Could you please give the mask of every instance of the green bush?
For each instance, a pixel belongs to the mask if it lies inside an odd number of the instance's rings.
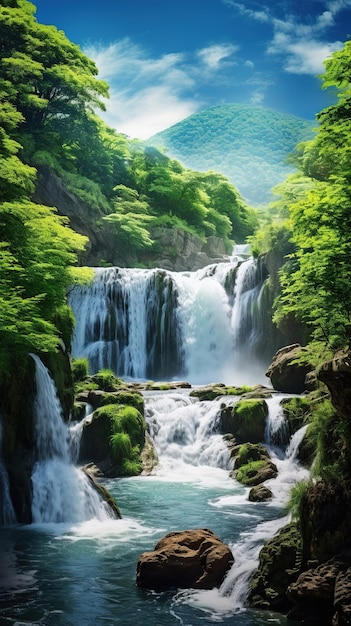
[[[123,384],[121,379],[117,378],[112,370],[108,369],[104,369],[95,374],[91,378],[91,382],[97,384],[99,389],[106,391],[116,391]]]
[[[88,376],[88,366],[89,368],[88,359],[86,358],[82,358],[78,359],[73,359],[71,364],[74,383],[81,382]]]

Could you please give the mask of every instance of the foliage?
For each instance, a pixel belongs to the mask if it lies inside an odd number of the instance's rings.
[[[276,300],[275,322],[279,325],[287,318],[293,316],[305,324],[309,332],[309,339],[314,345],[313,352],[320,355],[351,344],[351,279],[350,260],[351,256],[350,185],[351,180],[350,153],[351,121],[351,43],[347,42],[343,49],[332,55],[326,62],[326,71],[323,77],[323,87],[338,89],[338,102],[316,115],[320,124],[315,139],[300,146],[295,155],[300,172],[281,187],[280,210],[289,215],[289,226],[291,230],[291,242],[295,249],[288,255],[288,261],[282,269],[280,279],[283,294]]]
[[[118,471],[119,475],[136,475],[140,473],[142,468],[140,453],[145,441],[145,431],[146,425],[144,419],[141,414],[135,407],[125,405],[111,410],[112,424],[112,434],[110,438],[111,449],[114,460],[118,467]]]
[[[348,448],[346,444],[348,437],[347,426],[338,416],[329,398],[316,403],[312,406],[311,423],[307,432],[309,439],[317,451],[315,461],[313,465],[313,476],[327,480],[333,479],[338,481],[349,466],[349,457]]]
[[[73,359],[71,364],[74,383],[81,382],[85,380],[88,375],[88,369],[89,365],[88,360],[87,358],[80,358],[78,359]]]
[[[3,202],[0,207],[0,374],[10,374],[12,360],[24,358],[29,351],[38,352],[55,351],[59,341],[59,320],[66,318],[66,314],[58,314],[66,302],[66,290],[73,280],[70,267],[75,261],[75,250],[84,248],[86,239],[67,228],[65,219],[56,215],[54,209],[34,204],[27,200],[22,199],[16,202]]]
[[[98,388],[103,390],[112,392],[118,390],[122,384],[122,380],[116,377],[113,371],[109,369],[103,369],[90,377],[90,381],[98,386]]]
[[[312,484],[313,484],[311,480],[303,480],[294,485],[289,495],[289,500],[287,504],[287,508],[291,515],[293,521],[300,520],[301,509],[302,503],[305,495],[308,491]]]
[[[194,114],[182,121],[150,138],[146,143],[164,149],[171,157],[179,160],[187,167],[206,172],[211,169],[220,172],[236,186],[249,204],[256,205],[266,204],[272,198],[271,188],[283,181],[293,169],[286,161],[288,154],[295,148],[296,144],[313,137],[314,122],[279,113],[259,106],[251,106],[240,104],[227,104],[209,108]]]

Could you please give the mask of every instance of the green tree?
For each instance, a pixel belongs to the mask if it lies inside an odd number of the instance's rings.
[[[351,176],[350,146],[351,138],[351,42],[347,42],[344,48],[326,61],[326,71],[323,81],[324,87],[335,87],[339,90],[338,103],[318,113],[320,126],[315,139],[304,146],[300,161],[304,176],[297,179],[300,184],[297,195],[286,198],[292,231],[292,240],[296,250],[282,271],[281,280],[283,289],[274,318],[279,323],[284,316],[292,313],[307,324],[313,340],[321,341],[334,349],[351,344],[351,216],[350,212],[351,198],[350,186]]]

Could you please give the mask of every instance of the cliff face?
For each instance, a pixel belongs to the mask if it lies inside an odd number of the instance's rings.
[[[211,263],[229,260],[223,241],[217,237],[208,237],[205,243],[201,238],[181,230],[156,227],[150,235],[155,242],[152,250],[141,253],[136,257],[120,249],[116,235],[111,230],[111,225],[101,221],[105,213],[93,209],[68,190],[62,180],[48,168],[39,168],[37,185],[33,200],[37,203],[56,207],[59,214],[68,217],[71,228],[77,232],[89,237],[89,243],[80,260],[82,265],[94,266],[107,265],[123,267],[131,267],[141,264],[149,268],[158,267],[174,271],[190,271],[199,269]]]

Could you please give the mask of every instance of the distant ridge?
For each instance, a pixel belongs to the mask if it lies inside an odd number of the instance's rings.
[[[165,148],[167,156],[181,161],[185,167],[201,171],[214,170],[223,174],[232,182],[248,203],[254,206],[265,204],[274,198],[271,189],[286,178],[294,169],[286,163],[287,155],[292,152],[296,145],[313,137],[313,131],[318,122],[280,113],[260,106],[240,104],[226,104],[208,108],[194,114],[165,130],[156,134],[144,142],[146,145]]]

